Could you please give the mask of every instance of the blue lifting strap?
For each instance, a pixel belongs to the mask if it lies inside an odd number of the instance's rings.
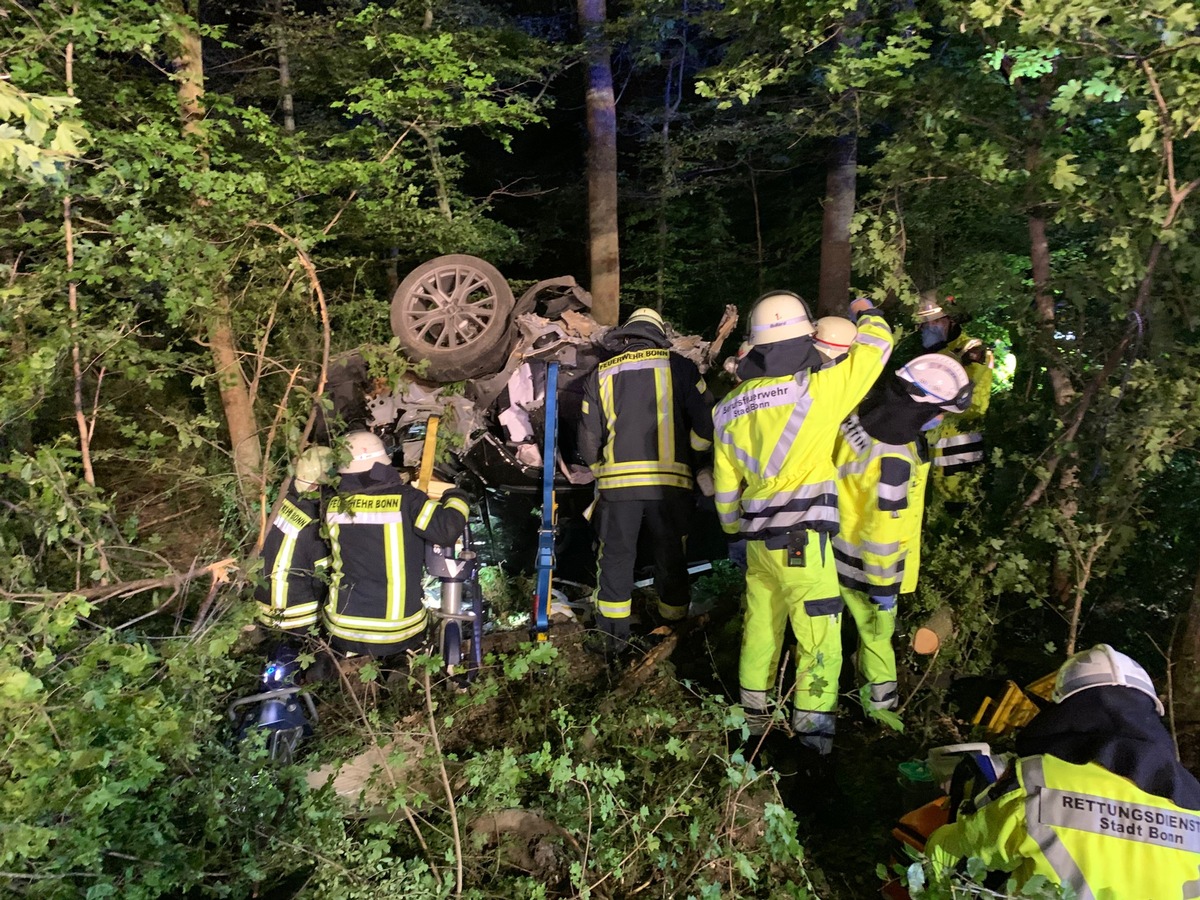
[[[548,640],[549,614],[553,572],[555,561],[554,550],[556,526],[556,511],[554,491],[558,418],[558,384],[559,362],[551,362],[547,365],[542,488],[542,512],[538,538],[537,566],[538,573],[533,622],[534,635],[537,641]]]

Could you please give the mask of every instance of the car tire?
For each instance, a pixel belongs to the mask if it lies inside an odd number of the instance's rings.
[[[391,323],[393,332],[405,353],[416,362],[428,360],[425,377],[438,382],[459,381],[491,373],[506,355],[514,297],[507,282],[496,268],[480,258],[463,254],[453,254],[429,260],[410,272],[395,292],[391,305]]]

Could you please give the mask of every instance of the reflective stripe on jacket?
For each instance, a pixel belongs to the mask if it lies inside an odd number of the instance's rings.
[[[321,572],[328,564],[328,546],[320,534],[319,501],[300,497],[293,492],[283,503],[264,540],[262,552],[264,582],[256,586],[254,596],[259,605],[258,618],[263,624],[286,630],[296,630],[316,625],[320,604],[326,598],[327,588]]]
[[[329,601],[324,612],[329,634],[348,642],[369,645],[380,655],[386,654],[388,645],[402,642],[421,634],[428,623],[421,582],[426,542],[452,546],[462,533],[469,507],[459,491],[448,491],[439,503],[411,485],[395,483],[353,494],[338,494],[328,502],[325,518],[330,535],[332,558]]]
[[[1019,886],[1038,874],[1057,884],[1071,885],[1078,900],[1200,897],[1200,815],[1138,788],[1132,781],[1112,773],[1096,763],[1074,765],[1048,755],[1021,758],[1015,776],[999,783],[1012,785],[1006,793],[994,787],[975,801],[976,811],[962,815],[957,822],[935,830],[926,849],[940,878],[968,857],[980,858],[988,870],[1014,873]]]
[[[712,448],[711,404],[706,398],[706,386],[696,366],[686,358],[663,348],[651,347],[626,352],[602,363],[586,382],[579,434],[579,453],[596,476],[598,489],[612,499],[660,499],[664,488],[692,489],[692,455]]]
[[[981,464],[985,458],[985,447],[981,426],[990,402],[993,369],[984,363],[963,363],[973,387],[971,405],[962,414],[947,414],[942,423],[928,434],[931,450],[932,462],[940,476],[953,476]],[[973,339],[961,332],[958,337],[951,341],[939,352],[959,360],[964,349]]]
[[[831,532],[838,530],[838,511],[833,448],[840,424],[857,405],[880,374],[892,348],[892,332],[881,315],[870,310],[859,318],[858,334],[846,357],[837,365],[814,372],[805,371],[793,376],[753,378],[736,387],[714,411],[714,479],[716,508],[724,531],[753,540],[769,540],[802,528]]]
[[[839,580],[843,586],[878,597],[893,596],[915,590],[919,570],[921,529],[926,483],[930,467],[922,438],[904,445],[889,444],[870,438],[853,414],[843,424],[834,448],[840,525],[833,544]]]

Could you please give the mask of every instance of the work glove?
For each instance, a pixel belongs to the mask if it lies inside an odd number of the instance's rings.
[[[867,311],[875,308],[874,302],[870,298],[864,297],[859,297],[850,302],[849,307],[849,316],[856,324],[860,315]]]
[[[713,472],[711,467],[705,467],[696,472],[695,479],[697,487],[703,496],[708,497],[713,497],[715,493],[715,487],[713,479]]]

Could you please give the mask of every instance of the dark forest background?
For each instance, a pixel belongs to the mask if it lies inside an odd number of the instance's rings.
[[[390,332],[389,300],[405,273],[434,255],[467,252],[493,262],[515,288],[566,274],[593,290],[602,322],[649,304],[683,330],[711,337],[726,303],[747,309],[766,288],[797,290],[823,315],[869,294],[910,347],[918,293],[952,294],[964,328],[995,346],[999,374],[985,428],[991,456],[965,509],[930,511],[921,588],[906,610],[909,625],[942,608],[952,609],[956,634],[934,661],[905,658],[915,683],[903,737],[863,739],[887,770],[931,741],[955,739],[948,689],[961,676],[1041,677],[1072,649],[1107,640],[1143,662],[1166,692],[1184,757],[1195,767],[1200,704],[1198,388],[1196,190],[1200,182],[1200,11],[1176,0],[901,2],[622,0],[367,3],[0,0],[0,713],[0,883],[17,897],[284,896],[862,896],[874,876],[873,849],[822,857],[830,836],[782,806],[770,776],[730,765],[726,733],[741,726],[715,686],[668,678],[621,705],[549,646],[505,652],[482,687],[465,696],[445,688],[432,665],[400,692],[374,691],[376,672],[349,685],[306,761],[281,770],[223,732],[223,706],[253,682],[259,657],[242,646],[256,542],[290,464],[307,440],[332,357],[357,349],[385,381],[409,368]],[[368,748],[390,758],[368,813],[307,782],[306,771]],[[739,587],[728,572],[702,587],[735,604]]]

